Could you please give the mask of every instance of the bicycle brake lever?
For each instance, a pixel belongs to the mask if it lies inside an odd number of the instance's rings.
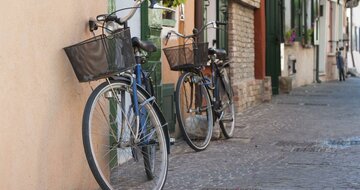
[[[213,28],[216,28],[214,29],[218,28],[216,22],[211,23],[213,24]]]
[[[165,47],[168,43],[169,39],[171,35],[171,33],[167,33],[166,37],[165,38]]]

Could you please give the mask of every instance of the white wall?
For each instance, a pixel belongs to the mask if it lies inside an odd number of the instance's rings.
[[[358,29],[359,30],[360,27],[360,4],[358,7],[354,8],[353,9],[353,27],[355,27],[355,25]],[[356,48],[354,43],[353,50],[354,50],[353,52],[355,64],[355,66],[358,72],[360,71],[360,55],[359,51],[356,51]],[[350,52],[350,50],[349,48],[347,63],[348,63],[348,67],[351,68],[353,67],[353,64]],[[347,15],[349,18],[349,23],[350,21],[350,9],[347,9]],[[358,35],[358,45],[359,43],[359,34]],[[354,34],[354,28],[353,30],[353,36]],[[358,33],[360,32],[358,30]],[[350,45],[349,46],[350,48]]]

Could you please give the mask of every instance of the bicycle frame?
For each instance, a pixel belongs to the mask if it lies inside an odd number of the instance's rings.
[[[211,81],[209,81],[202,71],[200,70],[202,69],[193,69],[190,71],[185,71],[188,72],[192,72],[198,74],[202,79],[202,86],[203,84],[206,88],[207,92],[209,95],[211,100],[211,104],[215,113],[219,112],[217,111],[223,111],[218,109],[220,106],[219,97],[220,93],[218,84],[218,81],[222,83],[222,84],[219,85],[223,85],[225,88],[224,82],[219,78],[221,78],[220,74],[221,76],[220,69],[221,70],[214,60],[211,60],[210,64],[211,72]],[[217,118],[219,118],[221,117],[217,115],[219,114],[215,114],[214,120],[215,122]],[[211,90],[214,93],[210,93]],[[229,93],[228,96],[230,96]]]
[[[141,59],[139,50],[135,49],[135,60],[136,64],[134,70],[134,71],[136,78],[136,84],[140,86],[142,86],[142,73],[143,73],[141,65]],[[136,109],[137,115],[139,119],[139,123],[137,123],[141,126],[138,128],[137,127],[137,132],[140,133],[140,136],[144,135],[146,138],[146,134],[145,117],[146,113],[140,116],[140,111],[138,105],[136,105]],[[149,141],[149,139],[145,139],[145,140],[146,145]],[[137,100],[137,98],[135,99],[136,94],[135,96],[134,94],[134,102],[138,101]],[[154,100],[153,96],[152,98],[151,96],[151,100]],[[145,102],[150,102],[150,99],[147,101]],[[132,85],[135,86],[135,84]],[[144,109],[141,110],[144,111]]]

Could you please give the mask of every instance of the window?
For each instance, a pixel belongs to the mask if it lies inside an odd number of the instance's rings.
[[[303,5],[304,11],[303,13],[304,17],[304,28],[303,37],[309,42],[313,43],[313,39],[311,38],[313,37],[314,23],[313,25],[314,20],[312,12],[313,2],[312,0],[305,0]]]
[[[291,1],[287,0],[284,0],[284,9],[285,13],[284,20],[284,29],[285,29],[284,33],[285,33],[290,30],[292,29],[291,20]]]
[[[162,25],[165,26],[174,27],[176,23],[176,17],[175,12],[169,11],[163,11],[162,18]],[[166,6],[171,7],[172,5],[172,1],[168,0],[164,0],[162,1],[164,6]]]
[[[315,45],[319,45],[319,27],[320,21],[319,23],[320,11],[320,7],[319,0],[312,0],[312,13],[313,29],[313,42]]]
[[[337,14],[337,2],[333,1],[330,1],[330,6],[329,19],[330,17],[329,24],[330,28],[329,29],[330,34],[329,47],[329,53],[335,53],[336,43],[336,42],[338,39],[337,32],[338,34],[338,29]]]
[[[343,18],[344,20],[343,15],[343,5],[341,1],[338,2],[342,4],[339,4],[338,7],[338,16],[339,20],[338,25],[339,23],[338,27],[339,25],[338,30],[338,40],[340,40],[344,39],[343,32],[344,34],[343,28],[344,30],[343,23],[344,25]]]
[[[297,41],[301,40],[303,38],[307,39],[312,37],[312,35],[314,27],[314,21],[317,14],[317,8],[318,0],[283,0],[285,9],[284,12],[285,13],[284,20],[284,35],[295,32]]]
[[[303,0],[292,0],[291,3],[291,28],[296,31],[297,38],[298,40],[300,36],[301,37],[303,29],[302,31],[303,16],[302,1]]]

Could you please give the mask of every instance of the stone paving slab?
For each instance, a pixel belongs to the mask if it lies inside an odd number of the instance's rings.
[[[275,96],[271,102],[262,104],[237,115],[236,131],[233,139],[212,141],[207,150],[195,153],[184,141],[179,141],[173,146],[169,164],[169,172],[167,182],[164,189],[216,189],[220,190],[229,189],[360,189],[360,78],[352,78],[344,82],[332,82],[310,85],[295,89],[289,94]]]

